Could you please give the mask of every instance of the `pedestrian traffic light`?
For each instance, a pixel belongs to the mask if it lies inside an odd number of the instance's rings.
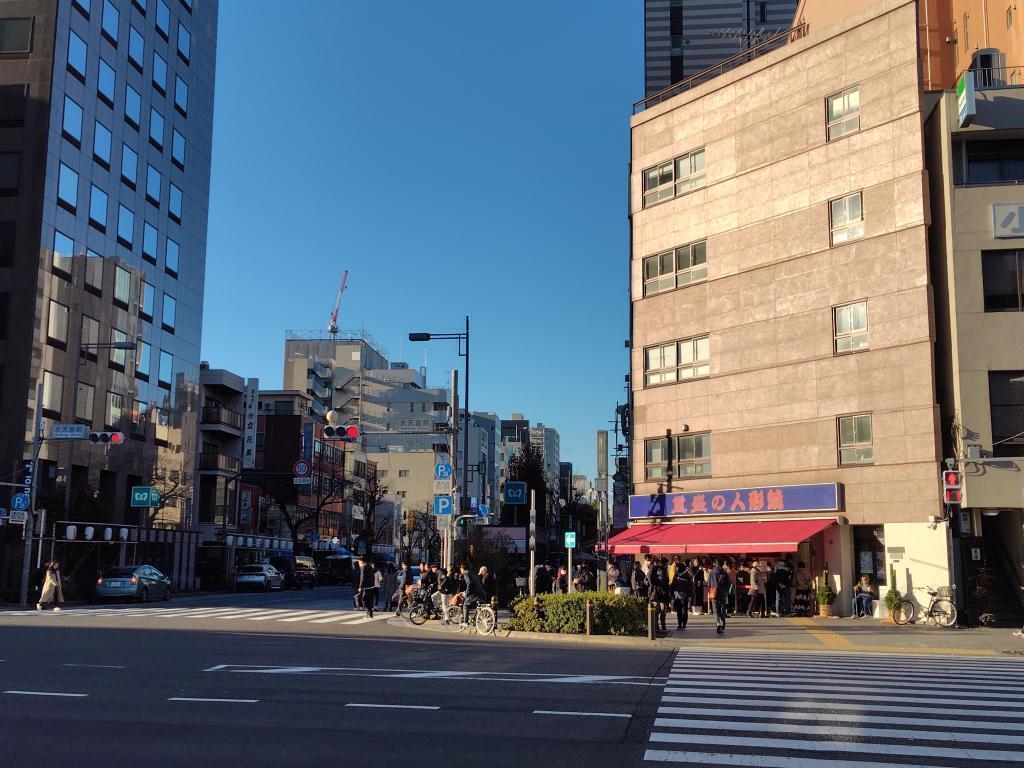
[[[957,470],[943,470],[944,502],[950,505],[960,505],[962,501],[961,472]]]
[[[114,445],[121,445],[125,443],[125,434],[119,431],[111,432],[104,431],[102,432],[90,432],[89,439],[93,444]]]

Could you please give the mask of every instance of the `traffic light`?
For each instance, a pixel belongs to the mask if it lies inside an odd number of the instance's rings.
[[[323,433],[325,438],[342,440],[348,442],[355,442],[359,440],[360,434],[359,426],[351,425],[345,427],[339,426],[329,426],[325,427]]]
[[[957,470],[943,470],[944,502],[950,505],[960,505],[962,501],[961,472]]]
[[[125,443],[126,438],[124,433],[119,431],[113,432],[90,432],[89,439],[93,444],[114,445],[121,445]]]

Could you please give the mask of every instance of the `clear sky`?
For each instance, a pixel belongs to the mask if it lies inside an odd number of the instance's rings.
[[[437,0],[288,0],[222,0],[220,7],[213,157],[202,357],[216,367],[260,378],[262,388],[281,387],[285,329],[325,329],[343,269],[350,270],[338,325],[370,332],[394,359],[427,366],[429,384],[443,386],[458,359],[454,341],[410,345],[408,331],[459,331],[469,313],[472,325],[470,406],[508,418],[514,411],[559,430],[562,458],[588,474],[595,472],[595,430],[608,427],[628,373],[628,229],[627,220],[628,120],[632,102],[642,96],[642,3],[638,0]]]

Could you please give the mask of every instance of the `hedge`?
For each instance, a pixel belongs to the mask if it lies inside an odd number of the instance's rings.
[[[537,596],[540,601],[540,610],[535,610],[534,599],[527,596],[515,599],[510,606],[512,617],[508,623],[513,630],[571,634],[586,634],[586,603],[589,599],[593,603],[592,634],[619,635],[642,635],[646,633],[647,605],[643,599],[629,595],[617,595],[605,592],[587,592],[570,594],[542,594]]]

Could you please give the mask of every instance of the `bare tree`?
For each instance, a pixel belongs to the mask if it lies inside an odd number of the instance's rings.
[[[431,507],[425,506],[421,511],[414,513],[412,529],[409,533],[411,547],[419,547],[423,559],[429,562],[438,560],[440,556],[441,535],[437,525],[436,518]]]

